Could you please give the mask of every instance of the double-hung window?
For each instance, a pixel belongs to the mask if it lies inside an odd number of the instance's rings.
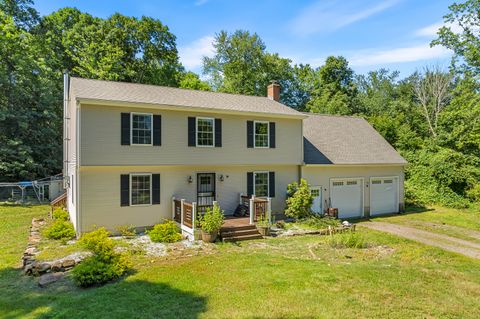
[[[152,204],[152,185],[151,181],[152,175],[150,174],[130,174],[130,205],[134,206],[135,205],[148,205]]]
[[[196,117],[196,145],[206,147],[215,147],[215,122],[214,118],[208,118]]]
[[[153,118],[152,114],[138,113],[131,113],[131,145],[152,145],[152,133],[153,135],[152,124]]]
[[[255,148],[269,148],[269,122],[258,121],[254,121],[254,143]]]
[[[254,195],[258,197],[265,197],[269,196],[269,173],[267,172],[255,172],[254,175]]]

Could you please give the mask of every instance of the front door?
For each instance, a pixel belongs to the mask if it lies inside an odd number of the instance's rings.
[[[312,209],[313,213],[318,214],[322,214],[322,187],[320,186],[314,186],[316,187],[311,187],[311,193],[313,198]]]
[[[203,214],[207,207],[213,206],[213,200],[214,202],[216,197],[215,186],[215,173],[197,173],[197,207],[199,212]]]

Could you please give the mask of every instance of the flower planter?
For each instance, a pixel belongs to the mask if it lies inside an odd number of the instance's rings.
[[[258,226],[257,224],[257,229],[262,236],[269,236],[270,234],[270,227],[268,226]]]
[[[202,231],[202,239],[204,242],[208,242],[211,243],[215,242],[216,238],[217,238],[218,232],[210,233],[209,233]]]

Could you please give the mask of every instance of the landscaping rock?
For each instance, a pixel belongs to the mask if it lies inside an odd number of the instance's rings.
[[[51,264],[47,262],[43,262],[41,263],[37,263],[35,267],[35,270],[40,274],[47,272],[51,269]]]
[[[63,268],[67,269],[72,268],[74,267],[76,263],[75,260],[71,259],[65,259],[67,260],[63,260],[62,265]]]
[[[66,269],[64,269],[61,261],[55,261],[54,263],[53,261],[51,268],[52,272],[62,272]]]
[[[38,283],[40,287],[45,287],[63,278],[65,274],[61,273],[49,273],[41,276]]]

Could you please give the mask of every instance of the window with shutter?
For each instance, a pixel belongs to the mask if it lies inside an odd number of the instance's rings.
[[[153,135],[152,124],[153,118],[152,114],[140,113],[131,113],[131,145],[153,145],[152,140],[153,142]]]

